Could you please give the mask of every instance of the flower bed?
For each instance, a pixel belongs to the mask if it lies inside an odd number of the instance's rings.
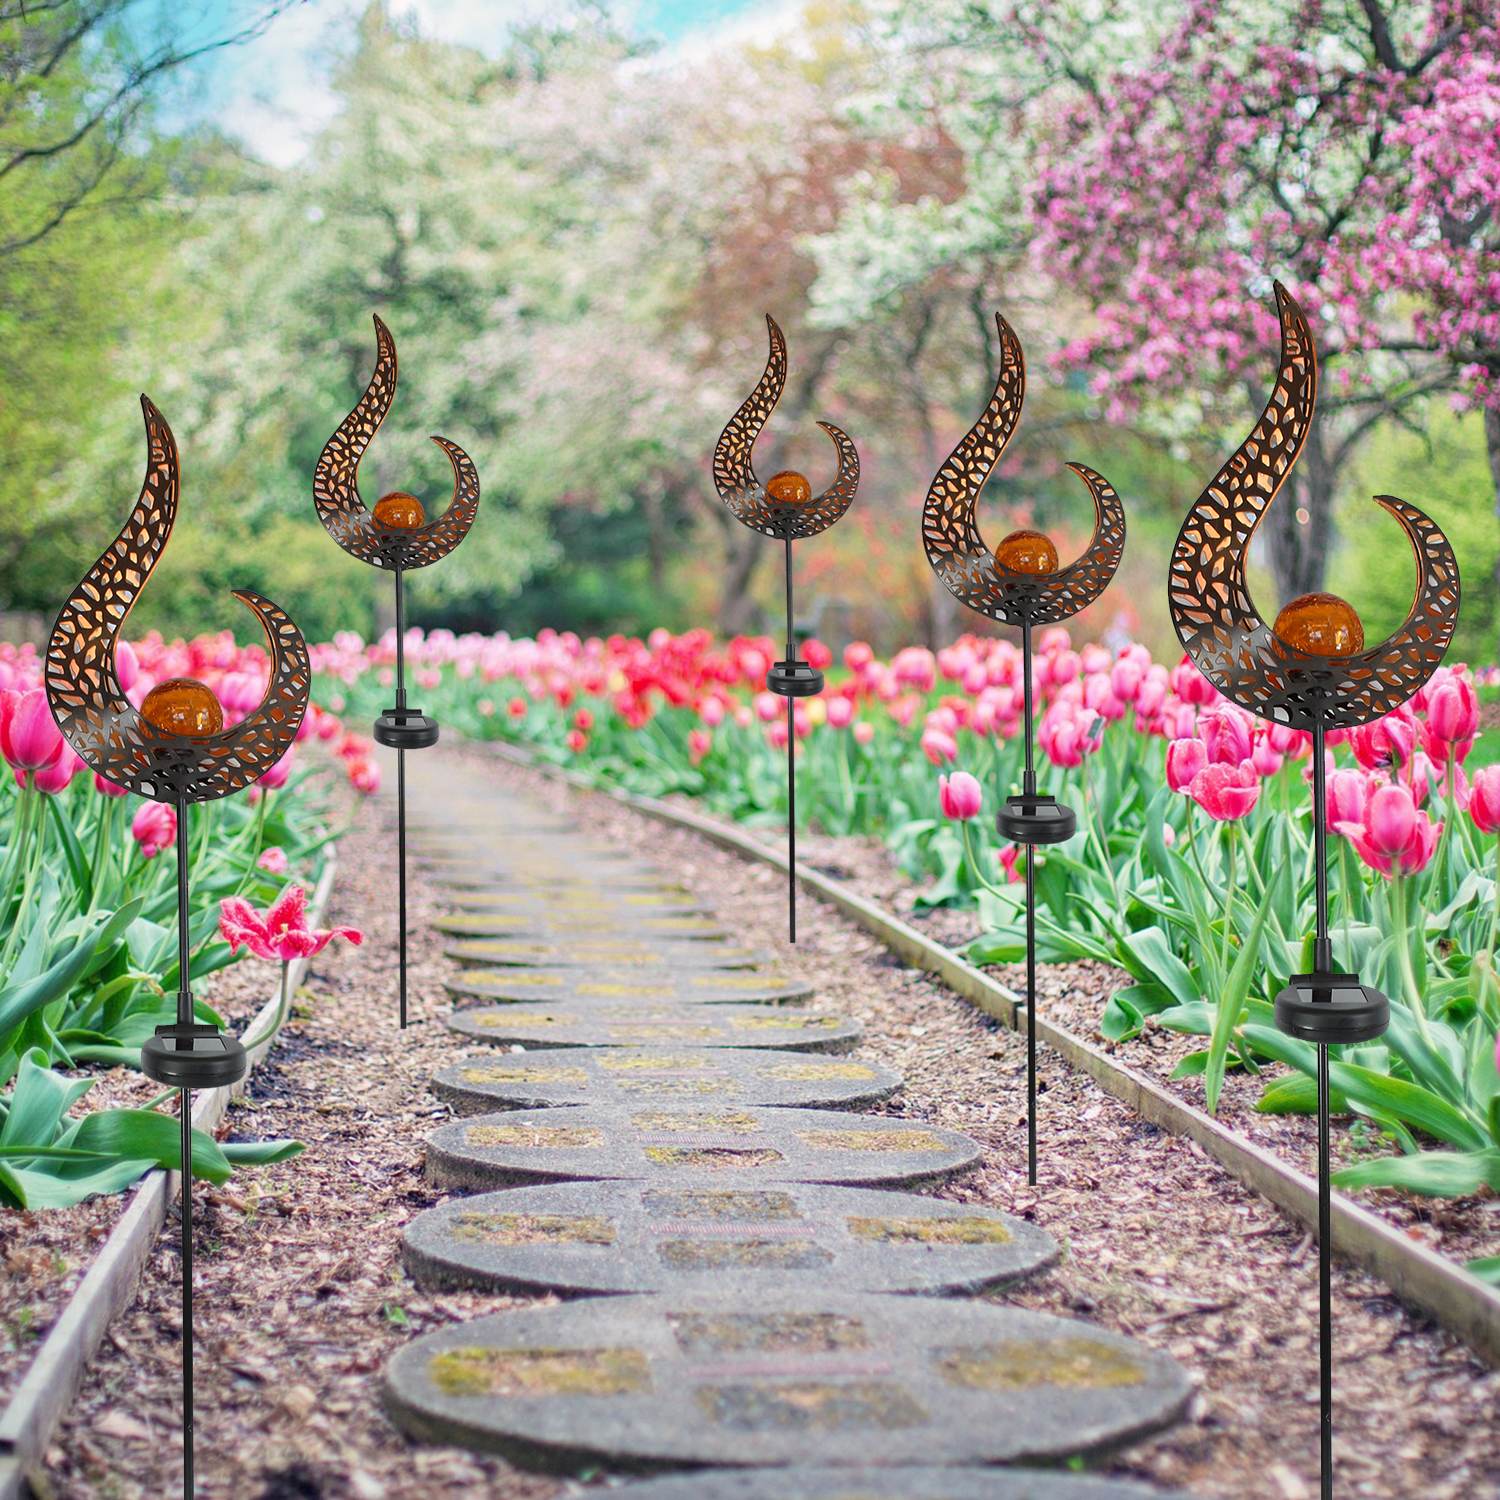
[[[178,974],[174,857],[177,815],[171,806],[136,799],[90,772],[59,733],[40,685],[41,663],[31,647],[0,644],[0,750],[13,774],[0,779],[0,1093],[0,1203],[15,1208],[56,1208],[126,1187],[155,1165],[179,1166],[178,1122],[162,1110],[176,1091],[156,1092],[140,1078],[111,1079],[98,1093],[123,1101],[90,1110],[84,1103],[109,1067],[139,1068],[139,1047],[158,1025],[174,1019]],[[233,948],[215,940],[221,900],[272,900],[289,877],[314,881],[329,837],[328,783],[336,770],[363,791],[379,785],[369,742],[346,732],[335,714],[310,707],[295,747],[244,796],[190,809],[192,981],[202,980],[235,960]],[[227,634],[168,643],[153,635],[118,653],[118,675],[134,702],[167,677],[193,676],[213,687],[231,724],[258,705],[269,667],[261,647],[238,648]],[[292,1142],[218,1144],[206,1136],[194,1140],[193,1172],[223,1182],[236,1163],[274,1160],[296,1149]],[[199,994],[199,1018],[220,1026],[225,1018]],[[319,742],[333,754],[308,753]]]
[[[1157,664],[1141,646],[1073,648],[1065,630],[1043,632],[1036,657],[1037,737],[1055,791],[1080,812],[1078,835],[1037,855],[1040,948],[1044,961],[1105,961],[1132,976],[1099,1019],[1104,1035],[1127,1047],[1147,1020],[1199,1039],[1176,1066],[1216,1109],[1226,1073],[1267,1074],[1257,1107],[1268,1114],[1311,1110],[1314,1051],[1275,1030],[1269,1000],[1288,974],[1309,967],[1312,897],[1309,737],[1256,720],[1219,696],[1189,663]],[[1479,740],[1480,702],[1495,674],[1444,667],[1406,708],[1358,731],[1330,735],[1334,957],[1391,995],[1393,1026],[1378,1043],[1335,1050],[1335,1107],[1354,1115],[1354,1159],[1338,1174],[1341,1186],[1459,1197],[1500,1189],[1500,993],[1492,968],[1498,899],[1491,836],[1500,824],[1500,768],[1477,766],[1497,749]],[[785,703],[764,691],[771,641],[656,631],[646,641],[543,632],[536,640],[410,634],[406,647],[426,706],[464,734],[520,741],[592,778],[649,795],[687,793],[741,822],[773,824],[785,818]],[[823,698],[794,703],[799,819],[830,835],[876,835],[923,886],[918,904],[973,906],[985,932],[968,949],[976,962],[1010,962],[1020,954],[1019,869],[1024,852],[999,845],[977,814],[1019,782],[1022,707],[1018,650],[1006,640],[966,637],[937,653],[910,647],[884,662],[860,642],[847,648]],[[373,711],[386,696],[395,643],[342,636],[314,653],[331,701]],[[833,667],[832,653],[810,640],[804,653],[817,667]],[[1500,1265],[1487,1254],[1472,1269],[1493,1279]]]

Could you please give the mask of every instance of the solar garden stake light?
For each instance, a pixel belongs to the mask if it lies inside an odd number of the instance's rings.
[[[178,980],[175,1022],[158,1027],[141,1048],[141,1067],[146,1076],[180,1091],[181,1149],[182,1344],[184,1495],[193,1494],[193,1426],[191,1121],[193,1089],[231,1086],[245,1075],[248,1060],[241,1042],[196,1019],[190,984],[188,807],[240,791],[270,770],[290,748],[306,710],[310,688],[310,657],[299,629],[277,605],[248,589],[234,592],[262,622],[270,655],[268,687],[259,706],[233,727],[225,728],[222,707],[209,687],[189,678],[168,679],[151,688],[137,710],[121,689],[115,666],[115,647],[126,620],[166,546],[176,517],[180,486],[177,448],[171,430],[154,405],[142,396],[149,456],[141,495],[119,535],[88,571],[58,614],[45,655],[45,686],[54,716],[72,747],[97,774],[117,785],[176,809]]]
[[[818,422],[836,446],[839,470],[833,485],[815,497],[805,476],[792,470],[778,472],[762,485],[752,464],[752,447],[783,393],[788,365],[785,339],[777,323],[768,314],[769,354],[761,379],[722,431],[714,450],[713,471],[717,493],[736,518],[752,530],[784,542],[786,621],[786,657],[772,666],[767,676],[767,690],[786,699],[787,736],[789,939],[796,943],[795,699],[819,695],[824,685],[823,674],[798,657],[794,618],[792,542],[816,535],[837,522],[855,498],[859,479],[859,457],[850,437],[830,422]]]
[[[460,447],[439,435],[431,439],[447,454],[454,472],[454,492],[448,508],[435,520],[428,523],[421,500],[401,490],[388,493],[367,510],[358,492],[358,466],[392,404],[397,380],[397,358],[393,336],[380,318],[374,317],[378,353],[375,369],[364,395],[326,443],[314,469],[313,496],[319,519],[336,542],[353,557],[393,573],[396,623],[395,705],[378,716],[373,725],[374,740],[396,751],[398,804],[399,1025],[407,1026],[407,969],[405,752],[435,745],[439,732],[437,721],[406,704],[404,644],[405,627],[404,576],[407,571],[432,564],[454,550],[467,534],[477,514],[480,494],[476,466]]]
[[[1293,975],[1274,1001],[1277,1028],[1317,1047],[1317,1080],[1321,1495],[1332,1496],[1331,1228],[1328,1047],[1372,1040],[1388,1029],[1390,1004],[1382,993],[1335,969],[1328,929],[1325,735],[1329,729],[1360,725],[1400,707],[1429,679],[1447,650],[1459,615],[1460,579],[1454,551],[1440,529],[1418,508],[1388,495],[1375,500],[1399,522],[1414,550],[1417,577],[1413,603],[1403,624],[1382,644],[1366,649],[1360,617],[1349,603],[1326,592],[1304,595],[1287,603],[1269,628],[1257,614],[1245,580],[1246,555],[1255,529],[1292,469],[1314,417],[1317,383],[1316,354],[1308,323],[1293,297],[1275,285],[1282,348],[1276,382],[1261,419],[1190,509],[1176,540],[1169,573],[1169,608],[1181,643],[1201,672],[1227,699],[1272,722],[1311,732],[1316,926],[1312,972]]]
[[[1095,507],[1095,528],[1089,544],[1075,562],[1059,568],[1055,544],[1043,533],[1022,528],[1005,537],[993,553],[984,541],[974,517],[979,496],[1019,422],[1025,391],[1025,360],[1018,338],[1002,315],[996,314],[1002,365],[989,405],[935,474],[925,500],[921,530],[928,560],[943,583],[967,608],[1021,629],[1024,739],[1022,792],[1008,797],[996,817],[1000,836],[1028,848],[1025,873],[1027,997],[1028,1183],[1037,1183],[1035,886],[1033,849],[1066,841],[1076,831],[1076,815],[1070,807],[1037,790],[1033,740],[1032,634],[1034,627],[1069,619],[1099,597],[1115,574],[1123,552],[1126,528],[1123,506],[1113,487],[1098,472],[1079,464],[1068,464],[1090,490]]]

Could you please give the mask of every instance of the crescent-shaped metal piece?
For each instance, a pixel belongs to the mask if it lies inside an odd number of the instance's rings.
[[[762,534],[784,540],[811,537],[830,527],[843,515],[855,498],[859,479],[859,458],[852,440],[841,429],[825,421],[817,424],[834,442],[839,469],[834,483],[806,505],[784,505],[770,498],[754,472],[752,457],[753,446],[779,400],[785,385],[788,361],[784,335],[774,320],[767,314],[769,350],[766,366],[759,382],[725,427],[714,448],[713,477],[720,498],[744,525]]]
[[[397,383],[397,357],[393,336],[378,315],[374,317],[378,353],[374,372],[362,397],[324,446],[313,472],[313,499],[319,518],[328,532],[346,552],[374,566],[407,570],[427,566],[450,553],[463,539],[474,522],[481,494],[475,464],[461,448],[442,437],[431,438],[448,456],[454,472],[454,491],[449,505],[439,517],[421,527],[399,531],[379,527],[360,496],[357,483],[359,463],[391,407]]]
[[[1299,729],[1349,727],[1370,721],[1402,705],[1427,681],[1446,653],[1456,625],[1460,599],[1459,571],[1453,548],[1439,527],[1420,509],[1388,495],[1375,500],[1400,523],[1413,548],[1417,568],[1413,603],[1403,624],[1382,643],[1349,656],[1328,657],[1304,653],[1280,639],[1258,614],[1245,583],[1246,557],[1256,528],[1291,472],[1314,415],[1317,390],[1316,353],[1308,322],[1294,298],[1277,282],[1275,292],[1281,330],[1281,353],[1277,379],[1261,418],[1190,509],[1179,532],[1169,568],[1169,607],[1174,626],[1188,656],[1223,695],[1259,716]]]
[[[1100,473],[1081,464],[1067,465],[1083,479],[1094,501],[1095,525],[1089,544],[1075,561],[1048,574],[1020,574],[999,563],[985,542],[977,524],[976,509],[980,493],[1003,454],[1019,422],[1025,394],[1024,355],[1017,335],[1001,314],[996,314],[1002,362],[990,403],[935,474],[924,502],[922,532],[929,563],[948,589],[968,607],[991,618],[1015,625],[1056,623],[1080,612],[1102,594],[1117,570],[1123,551],[1126,531],[1124,509],[1116,491]]]
[[[140,497],[117,537],[92,566],[59,612],[45,654],[44,679],[50,706],[62,732],[79,756],[103,778],[146,797],[168,802],[213,800],[245,787],[268,771],[291,745],[306,709],[311,681],[309,653],[300,631],[278,606],[252,591],[235,591],[262,622],[270,655],[270,678],[260,706],[238,724],[209,737],[168,736],[144,719],[122,691],[114,664],[115,648],[124,624],[164,550],[176,517],[180,485],[177,448],[171,430],[157,408],[142,396],[149,458]]]

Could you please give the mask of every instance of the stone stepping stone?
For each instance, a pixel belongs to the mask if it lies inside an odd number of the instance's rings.
[[[490,1045],[551,1048],[694,1047],[846,1052],[855,1045],[864,1032],[860,1022],[841,1016],[754,1005],[659,1004],[651,1006],[594,1002],[580,1005],[504,1006],[459,1011],[447,1018],[447,1027],[461,1035]]]
[[[441,914],[431,922],[438,931],[459,936],[507,936],[538,940],[575,935],[593,940],[637,943],[665,939],[683,942],[723,941],[732,934],[712,918],[697,915],[632,913],[601,911],[573,913],[458,911]]]
[[[691,1105],[708,1099],[740,1105],[841,1109],[857,1109],[890,1097],[902,1084],[900,1075],[875,1063],[853,1058],[736,1048],[539,1048],[506,1055],[478,1055],[436,1073],[429,1087],[460,1116],[503,1109],[530,1109],[594,1104],[631,1105],[655,1101]]]
[[[425,869],[424,876],[434,887],[450,890],[487,890],[512,889],[521,892],[595,891],[616,894],[624,892],[660,892],[676,898],[690,896],[690,892],[675,884],[664,874],[633,863],[617,863],[601,874],[599,868],[591,868],[587,879],[581,879],[577,868],[560,863],[519,867],[499,866],[490,861]]]
[[[582,886],[548,891],[532,891],[491,887],[453,893],[449,899],[457,910],[519,914],[542,914],[548,917],[564,914],[606,912],[618,917],[684,915],[704,916],[713,914],[709,909],[688,898],[685,892],[678,896],[661,895],[651,892],[624,892]]]
[[[404,1231],[405,1267],[422,1286],[573,1295],[716,1292],[729,1282],[749,1300],[789,1289],[946,1294],[972,1292],[1018,1280],[1056,1261],[1059,1247],[1043,1230],[995,1211],[897,1192],[788,1183],[761,1189],[677,1188],[634,1182],[588,1182],[513,1189],[454,1200],[421,1213]]]
[[[469,938],[445,948],[445,955],[461,963],[484,965],[506,965],[527,968],[660,968],[682,970],[727,969],[751,969],[775,962],[770,953],[733,944],[661,938],[651,940],[584,936],[574,941],[511,937]]]
[[[1063,1473],[989,1468],[949,1468],[839,1469],[798,1467],[767,1471],[739,1470],[704,1472],[636,1483],[610,1492],[624,1500],[1174,1500],[1168,1493],[1133,1481]],[[1176,1500],[1191,1500],[1187,1495],[1175,1494]]]
[[[455,998],[516,1003],[548,1002],[570,1004],[603,1000],[696,1003],[794,1003],[808,1000],[814,992],[809,984],[780,974],[749,970],[536,970],[508,968],[490,969],[463,969],[456,979],[445,981],[445,986]]]
[[[1048,1461],[1105,1451],[1165,1427],[1181,1415],[1191,1395],[1187,1375],[1173,1360],[1139,1343],[1070,1319],[982,1302],[873,1295],[774,1293],[766,1288],[751,1301],[731,1294],[611,1298],[511,1311],[431,1332],[402,1348],[387,1365],[383,1397],[395,1423],[416,1437],[496,1452],[529,1467],[570,1470],[597,1463],[614,1470],[711,1465],[879,1465]]]
[[[427,1139],[427,1178],[439,1186],[484,1190],[514,1183],[614,1179],[643,1180],[655,1185],[757,1187],[776,1182],[813,1182],[866,1186],[913,1185],[946,1179],[975,1165],[983,1152],[972,1138],[924,1122],[814,1110],[752,1108],[717,1102],[695,1108],[602,1106],[515,1111],[468,1117],[439,1128]]]

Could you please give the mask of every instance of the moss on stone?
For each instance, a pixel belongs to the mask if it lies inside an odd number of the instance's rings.
[[[461,1242],[504,1246],[537,1244],[574,1243],[608,1246],[615,1243],[616,1235],[610,1220],[593,1215],[529,1214],[464,1211],[452,1220],[452,1237]]]
[[[1086,1389],[1125,1387],[1142,1383],[1146,1374],[1137,1360],[1115,1346],[1082,1335],[1033,1342],[1013,1340],[935,1352],[935,1365],[946,1382],[967,1388],[994,1391],[1020,1390],[1046,1386]]]
[[[848,1129],[809,1129],[794,1132],[803,1143],[815,1150],[882,1152],[941,1152],[944,1143],[930,1131],[915,1129],[872,1130]]]
[[[647,1146],[642,1152],[648,1161],[661,1166],[694,1168],[707,1170],[743,1169],[773,1165],[784,1160],[781,1152],[768,1148],[752,1148]]]
[[[858,1238],[881,1243],[950,1245],[959,1244],[1007,1244],[1014,1238],[1003,1223],[978,1216],[966,1216],[959,1218],[929,1218],[913,1217],[891,1218],[849,1217],[846,1221],[851,1234]]]
[[[551,1349],[523,1349],[509,1350],[470,1346],[446,1350],[431,1357],[427,1372],[433,1384],[443,1395],[481,1397],[576,1395],[605,1396],[649,1392],[652,1388],[649,1366],[641,1351],[630,1349],[561,1350]]]
[[[517,1146],[542,1149],[592,1149],[602,1147],[605,1142],[604,1132],[596,1127],[518,1125],[476,1125],[468,1127],[465,1138],[468,1144],[478,1146]]]

